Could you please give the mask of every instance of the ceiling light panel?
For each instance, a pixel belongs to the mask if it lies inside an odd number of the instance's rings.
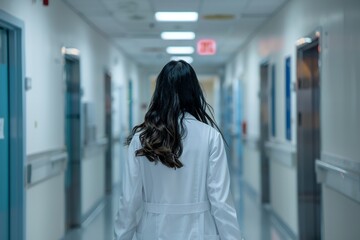
[[[195,39],[195,33],[193,32],[162,32],[161,34],[161,38],[165,40],[191,40]]]
[[[194,53],[194,48],[192,47],[187,46],[185,47],[167,47],[167,49],[166,50],[168,54],[190,54]]]
[[[156,12],[155,15],[155,19],[158,21],[166,21],[185,22],[194,22],[198,20],[198,13],[196,12]]]

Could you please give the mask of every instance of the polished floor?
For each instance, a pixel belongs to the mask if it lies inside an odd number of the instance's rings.
[[[238,214],[240,226],[242,230],[244,239],[249,240],[284,240],[293,239],[271,213],[271,210],[266,207],[262,207],[258,202],[257,198],[242,180],[238,174],[232,173],[232,190]],[[86,222],[82,228],[72,230],[67,234],[63,240],[109,240],[113,239],[113,221],[117,207],[117,202],[119,195],[119,189],[115,188],[112,195],[107,196],[103,204],[96,211],[93,216]]]

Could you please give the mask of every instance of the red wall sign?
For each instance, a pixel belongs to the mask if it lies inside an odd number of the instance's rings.
[[[200,55],[214,55],[216,52],[216,44],[215,40],[209,39],[201,39],[203,40],[199,40],[197,44],[197,53]]]

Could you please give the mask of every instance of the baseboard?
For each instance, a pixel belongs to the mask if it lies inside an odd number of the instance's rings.
[[[244,180],[243,183],[244,191],[246,191],[253,200],[259,205],[261,205],[261,197],[260,193],[257,192],[249,183]]]
[[[85,227],[89,225],[101,212],[102,211],[106,204],[106,195],[99,200],[99,201],[94,204],[92,208],[91,208],[82,216],[81,227]]]
[[[282,232],[283,235],[290,237],[290,240],[298,240],[298,237],[291,229],[280,217],[272,208],[271,205],[267,205],[266,208],[270,213],[270,220],[274,226],[276,226],[277,229]]]

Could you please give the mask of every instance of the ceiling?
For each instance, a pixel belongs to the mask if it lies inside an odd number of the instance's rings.
[[[162,66],[170,59],[170,55],[166,53],[166,46],[192,46],[196,48],[197,40],[207,38],[214,39],[217,44],[217,53],[212,56],[201,56],[196,53],[192,54],[194,61],[192,65],[199,67],[217,68],[224,65],[229,58],[233,55],[256,29],[279,8],[288,0],[165,0],[63,0],[85,18],[94,26],[108,37],[138,64],[145,67]],[[199,13],[199,18],[197,22],[156,22],[154,15],[158,11],[195,11]],[[162,40],[159,35],[163,31],[194,31],[197,37],[193,40]],[[222,15],[229,15],[233,18],[220,19]],[[207,19],[206,16],[211,17],[216,19]]]

